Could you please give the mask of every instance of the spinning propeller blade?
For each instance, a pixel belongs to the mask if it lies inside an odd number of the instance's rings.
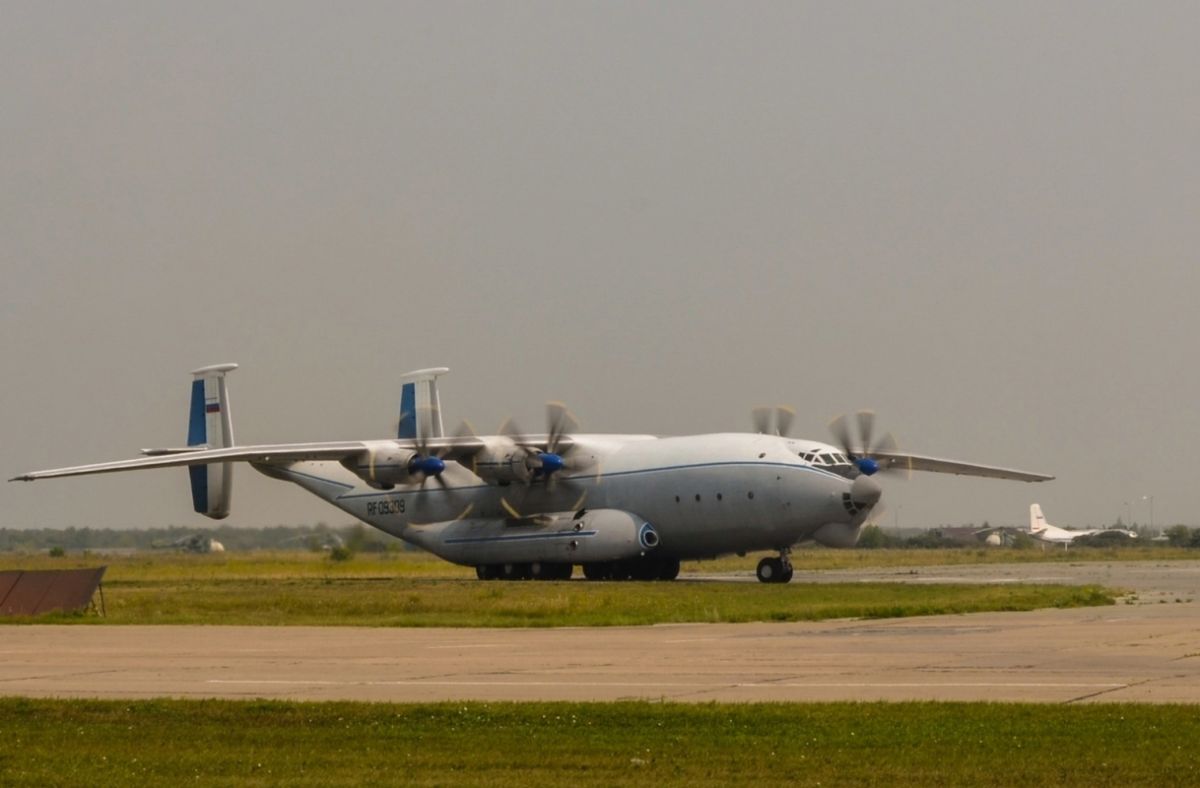
[[[783,436],[789,435],[796,413],[794,409],[788,406],[781,405],[773,408],[765,406],[759,406],[752,409],[752,421],[756,433]],[[774,426],[772,429],[772,415],[774,419]]]
[[[873,411],[863,410],[854,414],[858,435],[855,440],[846,415],[838,415],[829,425],[830,430],[842,451],[863,474],[870,476],[880,472],[892,472],[905,470],[905,467],[893,464],[892,460],[877,460],[878,455],[892,453],[899,449],[896,440],[890,433],[886,433],[877,441],[873,441],[875,427],[876,415]]]
[[[544,447],[530,443],[527,435],[521,432],[512,419],[506,419],[499,432],[511,439],[515,445],[525,452],[525,462],[531,473],[525,483],[526,491],[521,497],[521,505],[526,502],[532,482],[543,481],[546,492],[555,493],[559,484],[577,486],[568,479],[559,479],[560,472],[581,470],[587,466],[587,460],[574,450],[574,444],[569,439],[570,433],[578,429],[578,422],[563,402],[547,402],[547,433]],[[523,517],[519,507],[506,497],[501,497],[501,505],[509,515],[515,518]],[[586,488],[581,488],[581,494],[569,509],[576,510],[582,507],[587,494]]]

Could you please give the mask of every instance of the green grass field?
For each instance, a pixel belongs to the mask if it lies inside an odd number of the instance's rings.
[[[762,585],[758,583],[648,582],[483,582],[473,578],[473,570],[456,567],[424,554],[388,554],[335,562],[314,553],[192,555],[170,553],[94,559],[25,557],[13,569],[110,563],[104,584],[104,615],[56,615],[39,617],[35,621],[93,624],[192,624],[519,627],[639,625],[672,622],[794,621],[852,617],[871,618],[1112,604],[1116,592],[1092,586],[903,584],[871,583]],[[29,623],[31,619],[3,618],[0,623]]]
[[[518,785],[522,786],[725,785],[1183,786],[1200,783],[1200,714],[1186,706],[882,703],[711,705],[628,703],[439,704],[423,705],[201,701],[112,702],[0,699],[0,785],[13,786],[138,784],[143,785]]]

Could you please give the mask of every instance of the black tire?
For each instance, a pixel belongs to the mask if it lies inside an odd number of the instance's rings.
[[[593,563],[583,563],[583,572],[586,579],[594,581],[606,580],[610,578],[611,573],[608,565],[604,563],[593,562]]]
[[[573,569],[573,565],[560,563],[548,563],[536,562],[530,565],[531,577],[535,580],[566,580],[570,579]]]
[[[784,575],[784,570],[782,562],[779,558],[769,557],[761,559],[756,570],[756,574],[759,581],[763,583],[775,583],[782,582],[780,578]]]
[[[524,580],[530,578],[530,565],[519,563],[508,563],[500,566],[500,575],[502,579],[509,580]]]
[[[777,582],[782,583],[789,583],[793,577],[794,571],[792,567],[789,564],[784,570]]]
[[[659,565],[657,561],[645,558],[631,564],[629,573],[633,580],[646,581],[658,579],[659,573]]]
[[[678,577],[680,570],[680,561],[676,559],[665,559],[659,563],[657,580],[672,581]]]

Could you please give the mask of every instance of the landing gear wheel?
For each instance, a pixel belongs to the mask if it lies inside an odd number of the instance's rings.
[[[777,582],[782,583],[789,583],[793,577],[794,571],[790,564],[785,566],[784,570]]]
[[[757,566],[756,573],[758,580],[763,583],[775,583],[782,582],[781,578],[784,573],[782,561],[778,558],[768,557],[760,560]]]
[[[549,563],[535,562],[530,565],[530,575],[535,580],[569,580],[573,571],[573,565],[562,563]]]
[[[475,567],[478,580],[496,580],[500,575],[500,573],[495,565],[479,565]]]
[[[678,577],[680,570],[680,561],[676,559],[665,559],[659,564],[658,580],[673,581]]]
[[[500,576],[506,580],[522,580],[529,579],[531,575],[531,568],[529,564],[511,563],[507,563],[500,566]]]
[[[620,581],[626,581],[631,579],[633,568],[630,561],[615,561],[610,564],[609,579]]]
[[[629,568],[629,574],[632,579],[642,581],[658,580],[659,570],[659,566],[657,562],[651,559],[642,558],[642,560],[633,562]]]
[[[583,564],[583,572],[586,579],[596,581],[609,579],[611,574],[609,565],[605,563],[594,562]]]

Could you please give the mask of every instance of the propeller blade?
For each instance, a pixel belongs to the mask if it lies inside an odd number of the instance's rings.
[[[501,505],[508,514],[514,519],[521,519],[522,516],[519,512],[507,499],[507,497],[501,497],[500,502]]]
[[[849,429],[846,416],[844,414],[838,416],[830,423],[829,428],[838,444],[842,449],[844,454],[850,459],[856,459],[855,453],[852,449]]]
[[[565,404],[557,401],[547,402],[547,422],[548,430],[547,453],[557,453],[558,445],[564,435],[578,429],[578,423]]]
[[[788,406],[778,406],[776,409],[776,434],[783,436],[787,436],[790,434],[792,425],[796,415],[796,411],[792,408]]]
[[[509,438],[515,438],[524,434],[516,424],[514,420],[510,417],[503,421],[498,429],[498,434],[502,435]]]
[[[911,460],[900,461],[878,456],[898,453],[898,444],[892,433],[886,433],[876,441],[871,442],[875,427],[876,415],[873,411],[863,410],[854,414],[859,433],[855,442],[846,415],[837,416],[830,424],[830,431],[843,449],[844,453],[864,475],[870,476],[880,472],[903,473],[911,474]]]
[[[862,410],[856,414],[861,450],[869,455],[872,445],[871,439],[875,420],[875,412],[867,410]]]
[[[759,434],[769,434],[770,428],[771,409],[768,407],[760,406],[752,409],[752,420],[755,432]]]
[[[478,435],[473,426],[470,422],[464,419],[459,424],[452,436],[456,442],[463,439],[477,439]],[[478,451],[469,454],[470,463],[469,468],[472,473],[477,472],[477,457]],[[442,460],[451,450],[451,446],[447,445],[437,456]],[[468,457],[460,455],[459,461],[462,465]]]
[[[871,447],[870,452],[873,454],[887,452],[893,452],[898,449],[898,445],[893,435],[889,432],[884,435],[877,444]]]

